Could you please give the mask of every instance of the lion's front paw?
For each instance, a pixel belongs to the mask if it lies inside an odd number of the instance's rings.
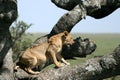
[[[70,65],[71,64],[67,62],[66,65]]]
[[[41,73],[37,71],[33,73],[35,74],[36,75],[40,74]]]
[[[60,63],[56,65],[55,64],[55,68],[59,68],[64,66],[66,64]]]
[[[62,66],[70,65],[70,63],[66,62],[68,63],[62,63],[61,62]]]

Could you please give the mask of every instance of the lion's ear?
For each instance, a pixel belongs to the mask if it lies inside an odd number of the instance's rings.
[[[64,31],[64,35],[67,36],[69,33],[66,31]]]

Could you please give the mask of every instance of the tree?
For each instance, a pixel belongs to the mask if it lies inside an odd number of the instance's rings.
[[[105,57],[98,58],[94,60],[94,59],[89,61],[87,64],[80,67],[78,64],[78,66],[70,67],[69,66],[65,67],[55,70],[54,69],[44,72],[39,75],[30,75],[28,74],[24,71],[20,69],[18,72],[14,72],[13,69],[12,50],[12,43],[11,35],[9,29],[9,28],[12,23],[17,17],[17,1],[15,0],[1,0],[0,3],[0,45],[0,79],[5,80],[15,80],[19,79],[21,80],[25,79],[29,80],[32,79],[43,80],[41,79],[46,80],[47,77],[51,76],[50,79],[77,79],[77,78],[82,80],[86,79],[87,80],[86,77],[88,77],[92,80],[95,76],[99,79],[101,79],[109,77],[120,74],[119,68],[120,66],[120,46],[117,47],[112,53],[113,54],[108,55]],[[120,0],[78,0],[51,0],[59,7],[60,7],[64,9],[70,10],[68,13],[64,14],[53,28],[51,32],[46,36],[39,38],[38,39],[35,44],[40,43],[47,41],[48,38],[53,35],[63,31],[66,30],[69,32],[70,32],[73,27],[81,20],[87,15],[91,16],[97,19],[102,18],[110,14],[114,11],[120,7]],[[66,70],[71,72],[66,72],[69,73],[71,73],[66,75],[64,73]],[[108,73],[108,75],[104,75],[104,73]],[[76,53],[73,53],[73,58],[75,54]],[[95,64],[93,64],[89,62],[93,62]],[[109,70],[109,74],[107,71],[105,70]],[[55,74],[55,76],[53,75],[51,74]],[[108,10],[107,11],[107,12],[104,11]]]

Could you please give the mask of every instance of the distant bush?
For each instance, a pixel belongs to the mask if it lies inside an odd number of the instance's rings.
[[[32,42],[32,40],[24,36],[26,35],[25,31],[29,28],[31,28],[29,27],[33,24],[29,24],[29,25],[23,21],[16,21],[10,28],[10,30],[12,38],[13,43],[12,47],[13,51],[13,60],[15,61],[21,52],[21,51],[25,50],[29,45],[30,47],[30,45]]]

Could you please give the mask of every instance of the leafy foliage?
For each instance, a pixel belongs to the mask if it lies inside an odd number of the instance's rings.
[[[12,45],[14,56],[13,54],[13,58],[15,61],[18,56],[19,56],[20,52],[27,48],[29,45],[30,47],[30,43],[33,41],[31,39],[24,37],[26,35],[25,31],[29,28],[30,28],[32,24],[28,24],[23,21],[16,21],[11,27],[10,29],[11,35],[12,36],[13,46]]]

